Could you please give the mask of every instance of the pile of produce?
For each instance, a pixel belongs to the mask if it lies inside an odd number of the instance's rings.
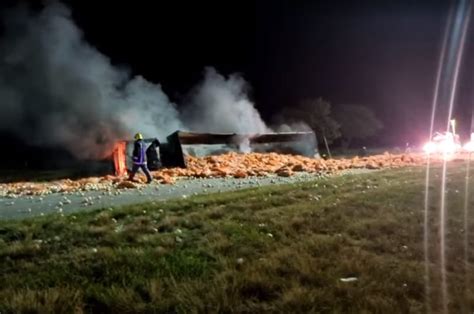
[[[187,168],[177,168],[163,169],[153,172],[154,179],[163,184],[173,184],[176,179],[185,177],[198,178],[205,178],[226,177],[243,178],[257,176],[270,176],[274,175],[288,177],[298,172],[333,174],[346,169],[376,169],[402,167],[420,165],[425,163],[424,155],[410,154],[395,155],[387,153],[380,155],[342,159],[316,159],[299,156],[288,155],[273,153],[257,153],[239,154],[234,152],[216,156],[209,156],[201,158],[186,156]],[[140,173],[136,178],[136,182],[129,182],[126,177],[117,177],[113,176],[95,177],[73,180],[68,179],[45,182],[20,182],[0,184],[0,196],[17,195],[42,195],[54,193],[71,193],[79,191],[88,191],[95,190],[112,192],[117,189],[136,188],[145,182],[145,177]]]
[[[297,172],[320,173],[334,173],[342,170],[366,168],[369,169],[377,169],[410,166],[422,164],[426,161],[422,155],[394,155],[386,153],[382,155],[377,155],[366,157],[357,157],[345,159],[331,159],[327,160],[310,158],[301,156],[288,155],[273,153],[258,153],[240,154],[233,152],[216,156],[210,156],[199,158],[187,156],[187,169],[176,168],[168,169],[163,169],[154,173],[154,177],[166,183],[172,183],[174,178],[181,177],[196,177],[200,178],[219,177],[227,177],[244,178],[254,176],[268,176],[273,174],[286,177],[290,176]]]

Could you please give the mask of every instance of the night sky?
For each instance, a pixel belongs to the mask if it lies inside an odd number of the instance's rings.
[[[177,102],[201,79],[204,66],[213,66],[222,74],[241,73],[251,86],[250,97],[267,122],[281,107],[290,106],[307,97],[323,97],[336,106],[340,104],[359,104],[371,107],[386,126],[376,141],[381,144],[402,145],[406,142],[418,142],[427,135],[436,74],[443,33],[450,6],[455,2],[447,1],[206,1],[117,1],[111,2],[70,0],[65,2],[72,8],[73,17],[84,33],[86,40],[111,59],[114,64],[125,66],[149,80],[160,84],[173,101]],[[474,34],[470,26],[461,72],[459,94],[456,103],[455,115],[460,121],[461,131],[469,132],[473,97],[472,44]]]

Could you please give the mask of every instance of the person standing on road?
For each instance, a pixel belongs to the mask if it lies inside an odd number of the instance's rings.
[[[138,133],[134,136],[135,140],[132,158],[133,160],[133,165],[132,170],[130,174],[129,180],[132,181],[135,175],[139,169],[142,169],[147,178],[147,183],[152,183],[152,177],[149,171],[147,166],[146,153],[146,149],[142,134]]]

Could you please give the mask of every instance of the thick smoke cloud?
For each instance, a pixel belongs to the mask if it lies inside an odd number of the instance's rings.
[[[171,102],[159,85],[147,81],[142,77],[132,77],[127,70],[112,65],[110,60],[85,41],[82,33],[72,20],[70,9],[59,3],[52,3],[39,12],[34,14],[25,9],[13,9],[5,18],[5,33],[0,42],[0,131],[12,132],[26,141],[35,145],[64,147],[80,158],[100,158],[106,156],[116,139],[130,138],[135,132],[142,132],[145,136],[162,138],[178,129],[215,132],[260,132],[266,130],[266,126],[245,94],[245,81],[236,75],[226,79],[211,68],[207,69],[203,81],[192,92],[185,110],[180,115],[176,105]],[[182,123],[181,116],[187,124]]]
[[[16,9],[7,15],[6,34],[1,43],[0,54],[0,128],[14,133],[32,144],[47,146],[60,146],[66,148],[79,158],[100,158],[105,154],[116,139],[125,137],[137,129],[138,124],[146,133],[155,134],[168,133],[181,127],[176,108],[162,91],[160,86],[150,83],[139,77],[131,79],[127,71],[112,66],[109,59],[84,41],[81,32],[71,20],[70,11],[63,5],[56,3],[47,7],[36,16],[23,9]]]

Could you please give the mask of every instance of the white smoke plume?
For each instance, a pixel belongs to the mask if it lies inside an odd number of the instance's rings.
[[[310,139],[305,141],[301,141],[288,144],[292,149],[292,151],[296,152],[302,155],[309,156],[315,156],[313,157],[319,156],[316,149],[317,145],[317,141],[315,135]],[[274,128],[275,132],[314,132],[306,123],[301,121],[285,123],[283,121],[284,117],[280,117],[280,123],[275,125]]]
[[[274,128],[276,132],[311,132],[312,130],[305,122],[299,121],[297,122],[283,123],[277,124]]]
[[[211,68],[206,69],[204,80],[192,91],[182,114],[162,90],[160,85],[149,82],[142,77],[132,77],[127,70],[112,65],[110,60],[85,41],[82,32],[72,20],[70,10],[60,3],[54,2],[38,13],[33,13],[24,8],[13,9],[5,18],[5,33],[0,42],[0,131],[12,132],[28,143],[43,146],[64,147],[79,158],[102,158],[108,153],[116,139],[130,138],[135,132],[141,132],[148,137],[157,137],[162,140],[169,134],[179,129],[185,130],[215,132],[258,133],[268,130],[257,111],[246,95],[246,83],[240,76],[232,75],[226,79]],[[185,123],[180,120],[181,115]]]
[[[113,66],[108,58],[84,41],[82,33],[73,22],[68,8],[58,3],[53,3],[35,15],[25,9],[15,9],[6,16],[5,35],[0,44],[0,129],[10,131],[32,144],[47,146],[63,146],[79,158],[99,158],[110,149],[110,145],[117,139],[126,136],[135,131],[139,124],[144,133],[155,134],[167,134],[181,127],[176,108],[162,91],[160,86],[150,83],[139,77],[131,78],[127,71]]]
[[[228,79],[218,73],[212,68],[206,68],[204,80],[191,92],[190,99],[184,108],[182,116],[185,123],[191,130],[201,132],[228,133],[238,133],[245,134],[270,132],[252,102],[248,99],[247,92],[247,84],[243,78],[236,74],[230,75]]]

